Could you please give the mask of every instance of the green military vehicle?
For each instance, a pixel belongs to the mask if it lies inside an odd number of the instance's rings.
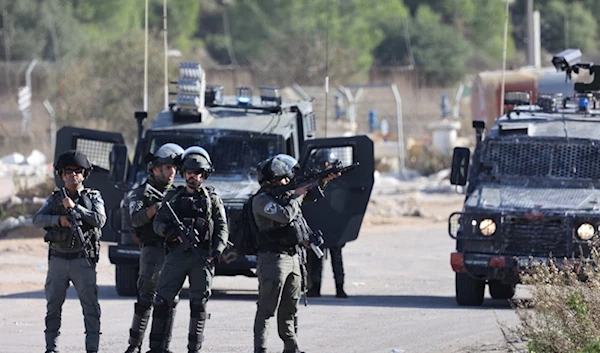
[[[290,101],[283,99],[277,87],[260,87],[260,95],[254,96],[250,87],[237,87],[237,96],[224,96],[222,86],[205,86],[203,72],[198,64],[182,63],[177,89],[177,99],[158,115],[148,128],[144,130],[145,112],[136,112],[135,118],[138,128],[138,139],[131,159],[121,133],[69,127],[63,127],[57,132],[55,156],[70,148],[86,153],[95,168],[85,185],[99,189],[103,194],[109,219],[103,230],[103,241],[115,243],[109,246],[109,259],[116,267],[116,288],[119,295],[126,296],[136,295],[136,283],[140,250],[132,239],[126,206],[122,203],[128,191],[142,184],[148,174],[143,156],[156,151],[163,143],[174,142],[185,148],[194,145],[202,146],[210,153],[215,170],[206,183],[215,187],[226,207],[233,245],[228,247],[216,269],[216,275],[238,275],[255,276],[256,256],[239,256],[235,250],[236,233],[232,226],[241,212],[244,202],[258,190],[255,168],[260,161],[280,153],[289,154],[299,160],[302,166],[306,165],[313,154],[322,149],[332,149],[345,167],[357,162],[359,166],[331,183],[326,190],[332,196],[306,207],[305,213],[313,228],[321,230],[328,241],[343,243],[357,238],[373,185],[374,158],[372,141],[367,136],[315,139],[315,118],[310,101]],[[184,185],[183,179],[178,175],[174,184]]]

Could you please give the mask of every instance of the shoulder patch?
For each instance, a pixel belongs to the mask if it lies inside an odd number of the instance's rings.
[[[277,204],[273,202],[268,202],[264,207],[264,212],[268,214],[276,214],[277,212]]]

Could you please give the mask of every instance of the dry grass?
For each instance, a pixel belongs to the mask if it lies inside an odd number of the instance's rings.
[[[600,257],[598,244],[594,244],[590,258],[584,260],[580,263],[568,263],[560,267],[553,260],[546,264],[538,264],[533,267],[531,272],[522,276],[523,283],[531,286],[532,298],[525,301],[515,301],[515,307],[520,323],[513,331],[528,342],[526,346],[529,352],[560,353],[568,352],[589,353],[600,352],[600,273],[596,265]]]

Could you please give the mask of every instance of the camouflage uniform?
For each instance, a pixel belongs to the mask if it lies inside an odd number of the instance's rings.
[[[200,259],[189,249],[177,254],[173,252],[181,242],[172,240],[178,235],[171,233],[176,227],[164,202],[169,202],[178,217],[186,226],[195,228],[198,232],[201,243],[200,248],[206,257],[213,256],[217,259],[225,248],[228,240],[228,232],[226,215],[222,200],[212,187],[203,186],[193,193],[187,193],[185,186],[170,190],[166,195],[162,205],[153,222],[155,233],[167,237],[167,245],[168,251],[165,262],[159,278],[157,295],[154,301],[154,307],[152,328],[150,336],[150,343],[151,353],[157,350],[164,335],[165,325],[164,319],[171,309],[174,299],[181,289],[187,276],[190,284],[190,316],[188,342],[188,352],[198,352],[202,345],[205,322],[208,317],[206,306],[211,293],[211,284],[214,273],[214,265]]]
[[[279,199],[262,190],[252,199],[252,211],[259,232],[258,241],[257,271],[259,286],[259,295],[254,325],[254,353],[265,353],[267,349],[268,321],[277,312],[277,321],[279,337],[284,341],[284,352],[298,352],[298,345],[295,329],[295,318],[297,311],[297,305],[301,295],[301,272],[298,254],[298,244],[307,237],[294,223],[306,224],[301,208],[304,196],[293,198],[288,197]]]
[[[149,175],[146,182],[131,192],[128,198],[129,210],[132,226],[139,237],[141,242],[141,252],[139,262],[139,274],[137,282],[138,296],[134,308],[134,315],[130,330],[129,347],[127,352],[139,352],[150,316],[151,308],[156,292],[159,274],[164,263],[165,255],[164,238],[154,232],[152,224],[154,217],[149,219],[146,214],[147,209],[159,201],[151,198],[145,192],[147,183],[164,194],[171,184],[158,183],[153,175]],[[171,339],[173,318],[175,314],[178,298],[174,302],[169,315],[163,349],[167,350]]]
[[[76,289],[83,310],[86,339],[85,343],[87,352],[97,352],[99,347],[100,327],[100,306],[98,300],[98,288],[96,282],[96,264],[99,253],[101,230],[106,220],[104,202],[99,191],[83,188],[77,189],[77,195],[69,195],[76,205],[74,209],[81,217],[82,223],[82,231],[85,237],[90,237],[95,247],[95,258],[90,259],[91,266],[87,261],[82,250],[82,245],[76,236],[72,240],[70,229],[59,226],[59,216],[68,214],[62,204],[62,195],[58,190],[53,193],[33,217],[33,224],[47,230],[44,240],[49,242],[49,250],[48,271],[45,286],[45,292],[47,303],[46,326],[45,335],[47,351],[52,352],[56,351],[60,332],[62,306],[66,298],[66,293],[71,281]]]

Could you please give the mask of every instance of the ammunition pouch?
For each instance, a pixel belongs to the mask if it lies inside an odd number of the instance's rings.
[[[45,234],[44,239],[45,242],[62,242],[67,241],[70,237],[69,231],[68,229],[62,230],[55,229],[51,229]]]

